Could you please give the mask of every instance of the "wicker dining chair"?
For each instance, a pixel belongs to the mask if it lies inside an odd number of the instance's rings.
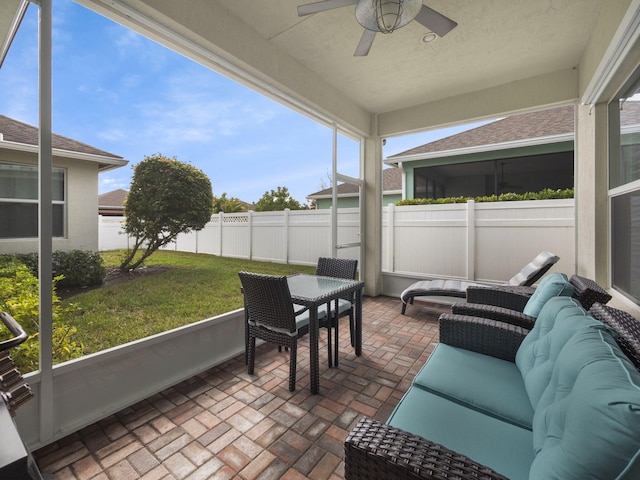
[[[256,346],[256,338],[276,345],[288,348],[290,352],[289,390],[294,392],[296,380],[297,339],[309,332],[309,313],[307,308],[299,306],[293,304],[286,277],[260,274],[248,272],[238,272],[244,293],[247,324],[246,350],[248,362],[248,372],[250,376],[254,374]]]
[[[348,294],[343,297],[338,299],[332,304],[327,304],[327,315],[320,322],[320,327],[326,327],[328,332],[328,356],[329,366],[332,367],[332,359],[336,366],[338,365],[338,353],[339,318],[343,316],[349,315],[350,334],[351,346],[355,346],[354,294]],[[358,260],[320,257],[317,264],[316,275],[340,278],[354,280],[356,277]],[[332,329],[334,332],[335,344],[335,348],[332,355]]]

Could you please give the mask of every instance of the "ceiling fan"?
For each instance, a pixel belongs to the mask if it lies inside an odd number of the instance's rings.
[[[353,56],[366,56],[369,52],[377,32],[390,33],[414,20],[414,19],[440,37],[445,35],[457,26],[456,22],[428,7],[422,4],[422,0],[325,0],[298,6],[298,16],[304,16],[350,5],[356,5],[355,14],[357,20],[365,29]]]

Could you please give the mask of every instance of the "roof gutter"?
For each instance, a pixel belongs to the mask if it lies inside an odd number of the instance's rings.
[[[567,133],[505,142],[492,144],[479,145],[457,149],[437,151],[413,154],[409,155],[389,157],[383,161],[386,164],[396,166],[400,163],[439,158],[474,154],[492,151],[526,147],[570,141],[574,141],[574,132]]]
[[[121,157],[115,157],[93,154],[76,152],[57,148],[53,148],[52,151],[54,156],[93,162],[101,164],[105,164],[105,166],[100,168],[100,172],[127,165],[129,161]],[[38,153],[40,148],[36,145],[33,145],[13,142],[0,140],[0,148],[31,153]]]
[[[26,0],[22,0],[19,5],[3,44],[0,47],[0,68],[1,68],[5,59],[9,49],[13,41],[21,23],[26,13],[29,2]]]

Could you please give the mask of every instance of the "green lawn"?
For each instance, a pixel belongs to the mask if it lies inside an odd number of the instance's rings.
[[[219,257],[213,255],[157,251],[144,264],[149,267],[160,265],[169,268],[165,271],[147,275],[132,275],[130,279],[68,296],[63,301],[74,303],[78,308],[78,313],[69,323],[77,328],[78,332],[75,339],[84,345],[86,354],[92,353],[234,310],[242,306],[240,283],[237,273],[242,270],[262,273],[284,275],[295,273],[314,273],[315,267],[271,263]],[[106,267],[118,265],[123,252],[106,252],[102,254]]]

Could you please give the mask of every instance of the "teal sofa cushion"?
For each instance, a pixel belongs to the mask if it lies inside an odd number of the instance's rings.
[[[460,348],[441,343],[436,346],[425,364],[414,378],[413,385],[441,396],[467,407],[530,430],[533,418],[533,410],[529,401],[520,372],[514,363]]]
[[[561,350],[552,371],[552,378],[542,395],[534,414],[533,429],[533,445],[536,456],[531,467],[530,479],[541,479],[583,480],[592,479],[640,479],[640,374],[618,347],[609,328],[600,324],[584,327],[575,333]]]
[[[420,388],[411,387],[402,399],[387,421],[389,425],[399,428],[440,444],[491,468],[513,480],[524,480],[529,478],[528,473],[534,457],[532,446],[532,432],[508,422],[502,421]]]
[[[523,309],[524,314],[537,318],[542,308],[547,302],[550,299],[557,296],[572,296],[574,291],[574,287],[569,281],[566,275],[562,273],[551,273],[543,278]]]
[[[575,332],[586,325],[596,325],[601,323],[587,315],[577,300],[569,297],[554,297],[545,304],[532,330],[524,339],[516,354],[515,362],[521,374],[531,405],[535,410],[542,394],[547,387],[551,379],[552,369],[562,348]]]

